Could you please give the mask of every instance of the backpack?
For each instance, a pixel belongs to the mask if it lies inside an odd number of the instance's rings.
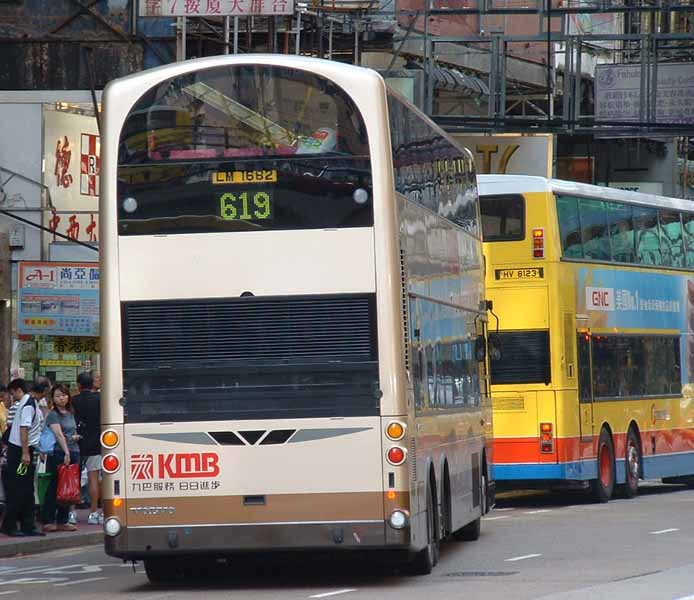
[[[52,455],[54,451],[56,443],[56,438],[50,426],[46,424],[44,424],[39,441],[38,445],[38,449],[40,453],[45,454]]]

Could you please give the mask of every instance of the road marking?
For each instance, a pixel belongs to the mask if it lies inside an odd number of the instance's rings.
[[[687,596],[674,599],[675,600],[694,600],[694,595],[689,595]]]
[[[89,582],[107,579],[107,577],[95,577],[91,578],[83,579],[54,584],[55,587],[62,586],[66,586],[79,584]]]
[[[531,558],[539,557],[543,555],[541,554],[529,554],[527,555],[520,556],[509,558],[510,559],[505,559],[505,562],[515,562]]]
[[[0,592],[0,595],[7,595],[11,594],[18,593],[18,590],[12,590],[8,591],[4,591]]]
[[[511,511],[515,510],[514,509],[513,507],[507,507],[505,508],[493,508],[494,512]]]
[[[356,588],[350,588],[346,589],[338,590],[336,591],[323,593],[310,596],[308,597],[311,598],[316,599],[328,597],[342,594],[357,591]]]
[[[526,511],[525,514],[538,514],[551,512],[551,509],[538,509],[540,510]]]
[[[655,535],[659,535],[661,534],[675,532],[679,531],[679,529],[677,528],[670,528],[661,530],[656,531],[652,531],[648,533]]]
[[[485,517],[481,518],[485,521],[491,521],[493,520],[506,519],[510,517],[504,515],[504,516]]]

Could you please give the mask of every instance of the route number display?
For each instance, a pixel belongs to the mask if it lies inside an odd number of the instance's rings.
[[[272,197],[267,191],[244,191],[236,193],[227,192],[220,196],[220,217],[226,221],[264,221],[272,218]]]

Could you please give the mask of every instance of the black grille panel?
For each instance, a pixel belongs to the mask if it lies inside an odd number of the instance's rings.
[[[147,368],[263,362],[329,362],[334,360],[350,362],[376,361],[375,302],[374,295],[326,296],[261,298],[251,297],[217,300],[143,302],[123,303],[124,349],[125,368]]]

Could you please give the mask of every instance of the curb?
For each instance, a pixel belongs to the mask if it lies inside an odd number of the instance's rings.
[[[0,558],[13,557],[19,555],[25,555],[36,554],[59,549],[72,548],[103,543],[103,531],[97,531],[68,536],[68,535],[57,537],[33,538],[30,540],[7,544],[0,544]]]

